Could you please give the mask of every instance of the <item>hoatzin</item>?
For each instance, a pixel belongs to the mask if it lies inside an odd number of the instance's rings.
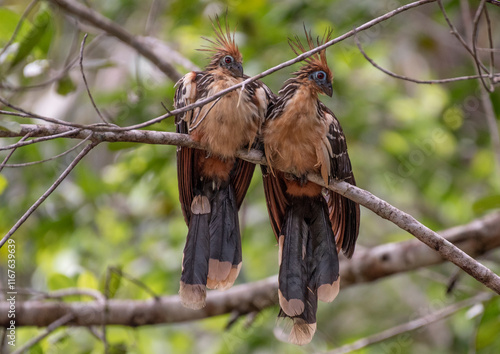
[[[231,287],[237,277],[241,267],[242,255],[238,215],[238,210],[244,198],[254,171],[255,165],[234,157],[240,148],[251,147],[260,131],[272,93],[262,82],[254,81],[219,98],[201,107],[176,116],[176,132],[190,135],[193,140],[199,142],[207,151],[179,146],[177,154],[178,185],[180,202],[188,230],[183,256],[179,295],[184,306],[194,309],[199,309],[205,306],[206,288],[223,290]],[[206,39],[212,45],[201,50],[211,52],[210,62],[203,71],[198,72],[194,71],[187,74],[176,83],[175,108],[180,108],[204,98],[211,96],[248,78],[243,74],[242,57],[227,22],[224,29],[217,16],[212,25],[215,32],[215,40]]]
[[[294,77],[287,80],[281,89],[275,103],[269,109],[263,128],[262,136],[268,167],[263,167],[265,195],[272,226],[279,244],[279,289],[280,317],[291,317],[294,323],[289,336],[290,342],[301,345],[308,343],[312,338],[316,328],[317,299],[330,303],[337,296],[339,289],[339,268],[338,251],[342,250],[347,257],[352,257],[359,229],[359,205],[344,197],[307,180],[307,173],[320,173],[326,183],[333,179],[343,180],[354,185],[355,181],[353,174],[343,131],[333,112],[318,99],[319,94],[332,95],[332,74],[327,63],[325,49],[305,60],[306,64],[294,73]],[[305,48],[297,36],[289,43],[296,55],[316,47],[310,32],[305,31],[309,49]],[[331,31],[327,31],[321,40],[317,37],[316,46],[330,40]]]

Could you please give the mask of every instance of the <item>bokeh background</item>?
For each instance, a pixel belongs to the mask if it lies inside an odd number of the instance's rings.
[[[358,185],[414,216],[435,231],[470,222],[500,205],[500,177],[476,80],[439,85],[421,85],[392,78],[369,65],[351,38],[329,48],[326,54],[334,74],[334,98],[322,97],[322,101],[336,113],[347,137],[349,152]],[[14,235],[17,247],[17,287],[45,292],[71,287],[84,287],[104,291],[105,279],[112,266],[140,280],[160,296],[177,294],[182,252],[187,229],[179,207],[174,146],[115,143],[102,144],[87,156],[65,181]],[[55,77],[73,59],[78,57],[83,33],[89,33],[84,63],[89,86],[98,107],[111,122],[123,126],[139,123],[160,115],[173,105],[174,83],[129,47],[42,1],[31,10],[12,45],[0,58],[1,95],[19,106],[42,115],[85,124],[100,122],[85,91],[78,64],[50,85],[24,89]],[[262,310],[251,323],[242,318],[226,331],[230,315],[181,324],[132,328],[109,326],[106,331],[111,353],[300,353],[325,351],[421,316],[483,290],[483,286],[463,274],[453,294],[445,295],[448,282],[457,272],[456,266],[445,264],[342,290],[334,303],[318,305],[318,331],[312,343],[302,349],[280,341],[273,335],[278,307]],[[335,37],[402,5],[403,1],[307,1],[113,0],[84,2],[133,33],[157,39],[157,46],[182,74],[207,63],[206,53],[197,51],[213,33],[209,17],[226,12],[230,25],[237,28],[236,39],[243,56],[246,75],[253,75],[294,57],[286,38],[297,35],[303,39],[303,25],[320,35],[331,26]],[[453,36],[435,2],[398,15],[358,35],[363,48],[378,64],[401,75],[424,80],[476,74],[473,60]],[[446,320],[366,348],[361,353],[495,353],[500,328],[498,300],[486,306],[488,317],[463,310]],[[277,273],[277,248],[267,214],[260,173],[257,169],[240,214],[243,242],[243,267],[237,283],[255,281]],[[72,153],[59,159],[30,167],[4,169],[0,175],[0,232],[2,236],[50,185],[77,154]],[[31,349],[31,353],[102,353],[104,345],[85,328],[62,328]],[[411,239],[410,235],[363,208],[358,248],[364,248]],[[19,148],[9,163],[35,161],[53,156],[75,145],[75,141],[63,139]],[[0,48],[8,41],[29,1],[0,1]],[[480,1],[444,1],[451,20],[463,34]],[[111,295],[117,299],[147,299],[151,294],[123,279],[116,281]],[[262,79],[276,93],[298,64]],[[500,7],[489,6],[494,44],[500,49],[498,30]],[[22,57],[17,53],[28,45],[23,40],[35,26],[41,28],[38,41]],[[36,328],[19,328],[18,340],[21,344],[41,331]],[[499,252],[492,252],[481,261],[498,273]],[[168,119],[147,129],[174,131],[173,119]],[[484,23],[479,28],[479,47],[489,47]],[[500,112],[500,94],[491,94],[495,112]],[[179,63],[173,53],[178,52],[188,63]],[[5,261],[0,278],[5,285]],[[91,301],[86,296],[67,300]],[[6,259],[6,249],[1,249],[1,260]],[[3,146],[17,140],[2,139]],[[479,53],[487,63],[488,52]]]

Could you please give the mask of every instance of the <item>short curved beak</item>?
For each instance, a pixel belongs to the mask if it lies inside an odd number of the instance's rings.
[[[333,90],[332,83],[327,83],[321,86],[323,90],[323,91],[327,96],[332,97],[333,93]]]
[[[230,70],[236,77],[243,77],[243,68],[241,64],[236,62],[235,62],[231,65]]]

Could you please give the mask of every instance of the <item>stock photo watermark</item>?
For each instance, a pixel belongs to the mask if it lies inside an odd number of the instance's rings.
[[[7,315],[8,319],[9,319],[8,324],[6,336],[8,345],[12,346],[16,346],[16,297],[17,293],[16,288],[16,274],[15,270],[16,266],[16,245],[14,239],[9,239],[8,241],[7,250],[8,254],[7,259],[7,275],[6,298],[7,303],[9,303],[9,307]]]

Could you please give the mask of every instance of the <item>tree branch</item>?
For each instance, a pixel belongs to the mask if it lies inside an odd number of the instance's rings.
[[[47,0],[66,12],[75,16],[81,20],[83,20],[111,35],[133,48],[139,53],[145,57],[158,67],[162,72],[174,82],[178,81],[181,77],[180,73],[168,62],[161,57],[154,51],[153,47],[149,46],[141,37],[132,35],[123,28],[101,14],[79,3],[68,0]]]
[[[106,304],[101,301],[83,302],[28,301],[16,303],[16,326],[46,326],[69,313],[76,317],[69,323],[76,326],[107,325],[117,325],[136,326],[166,323],[175,323],[196,320],[228,313],[237,313],[241,315],[258,311],[277,304],[277,275],[252,283],[238,285],[226,291],[208,291],[206,308],[196,311],[182,307],[178,296],[169,296],[146,300],[108,300]],[[421,243],[415,240],[386,244],[355,253],[352,260],[342,259],[340,267],[342,288],[383,278],[391,275],[410,271],[444,262],[443,258]],[[442,234],[465,251],[476,257],[500,246],[500,211],[476,220],[468,224],[443,231]],[[0,302],[0,326],[7,326],[9,302]]]
[[[13,234],[29,217],[45,200],[60,184],[76,166],[87,154],[91,150],[98,144],[94,142],[85,147],[76,157],[57,179],[41,197],[28,209],[9,231],[0,241],[0,249],[5,243]]]
[[[280,64],[228,88],[220,91],[212,96],[197,101],[196,103],[188,105],[180,109],[174,110],[165,114],[142,123],[126,127],[106,127],[96,128],[96,130],[119,131],[138,129],[146,127],[159,122],[171,116],[188,111],[207,104],[232,91],[271,74],[284,68],[299,62],[326,48],[342,41],[352,36],[356,33],[366,30],[403,12],[438,0],[420,0],[400,7],[374,19],[365,23],[346,33],[296,57]],[[159,60],[155,54],[151,52],[147,46],[131,45],[137,42],[142,43],[139,39],[132,36],[122,28],[103,16],[81,5],[68,0],[46,0],[57,4],[67,11],[80,17],[95,25],[120,39],[134,48],[141,54],[149,59],[156,64],[148,55],[152,55]],[[128,40],[122,40],[123,37]]]
[[[390,221],[402,229],[408,232],[425,244],[436,251],[443,257],[456,265],[473,277],[500,295],[500,277],[483,265],[456,247],[451,243],[436,233],[419,222],[410,215],[396,208],[387,202],[375,196],[369,192],[343,181],[334,181],[330,185],[326,186],[319,175],[311,175],[307,178],[315,183],[326,187],[358,203],[371,210],[381,217]]]
[[[494,296],[490,293],[481,293],[470,298],[453,304],[430,314],[391,328],[381,332],[361,339],[353,343],[342,346],[326,353],[329,354],[343,354],[352,352],[352,351],[361,349],[373,344],[378,343],[406,332],[412,331],[446,318],[465,308],[473,306],[479,303],[485,302],[489,300]]]
[[[309,180],[313,182],[326,187],[360,204],[405,230],[436,251],[443,257],[458,266],[479,281],[500,294],[500,278],[488,268],[481,264],[430,229],[420,223],[410,215],[396,208],[387,202],[362,189],[342,181],[334,181],[327,187],[319,175],[308,175]],[[94,132],[87,130],[79,130],[69,137],[82,139],[92,135],[93,142],[113,142],[120,141],[161,144],[170,144],[198,148],[200,147],[186,134],[138,130],[114,133],[110,132]],[[61,133],[72,128],[53,125],[22,125],[19,133],[0,131],[0,136],[24,136],[30,132],[30,136],[51,135]],[[257,164],[265,164],[262,153],[256,150],[247,151],[241,150],[238,157]]]

